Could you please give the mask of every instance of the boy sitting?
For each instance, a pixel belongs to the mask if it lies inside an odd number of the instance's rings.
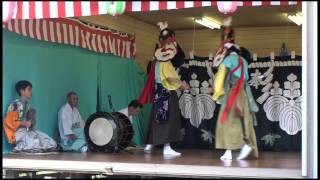
[[[35,118],[36,110],[32,109],[28,102],[32,95],[32,84],[27,81],[19,81],[16,85],[16,90],[20,97],[21,98],[16,100],[10,104],[4,122],[4,129],[9,143],[15,144],[13,151],[15,153],[25,152],[28,153],[34,153],[54,151],[56,150],[57,146],[56,142],[54,140],[44,133],[35,129],[34,125],[35,123]]]

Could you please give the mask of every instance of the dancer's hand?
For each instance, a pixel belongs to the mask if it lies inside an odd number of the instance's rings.
[[[31,121],[23,121],[25,122],[21,122],[21,125],[27,128],[28,128],[32,125]]]
[[[77,139],[77,136],[74,134],[69,134],[68,136],[71,141],[73,141]]]
[[[181,87],[181,89],[185,91],[186,90],[190,90],[190,86],[185,82],[183,80]]]
[[[213,94],[213,90],[214,91],[212,87],[208,87],[207,92],[207,94]]]

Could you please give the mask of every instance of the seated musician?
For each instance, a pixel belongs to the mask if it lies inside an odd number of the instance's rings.
[[[82,152],[84,153],[88,151],[88,149],[86,141],[84,135],[84,129],[85,123],[76,107],[78,103],[78,97],[76,93],[75,92],[71,92],[67,94],[67,103],[60,108],[58,115],[58,125],[61,141],[60,145],[64,151],[69,151]]]
[[[118,112],[122,113],[128,117],[131,123],[132,123],[133,119],[133,116],[137,115],[140,111],[143,106],[142,105],[138,100],[134,100],[129,103],[128,107],[124,108],[119,111]]]
[[[16,84],[16,90],[20,97],[10,104],[4,122],[3,120],[4,130],[7,138],[9,142],[14,145],[12,152],[17,153],[40,153],[56,151],[57,144],[53,139],[46,134],[36,129],[35,127],[36,111],[29,105],[28,101],[32,96],[32,84],[29,82],[24,80],[20,81]]]

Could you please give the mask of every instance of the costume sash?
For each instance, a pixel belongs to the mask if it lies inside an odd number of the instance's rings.
[[[152,62],[151,68],[146,85],[144,87],[142,93],[141,93],[138,101],[142,104],[152,103],[153,101],[153,97],[155,82],[155,62],[156,61]]]
[[[240,78],[236,84],[234,89],[232,91],[228,99],[227,100],[225,109],[222,114],[220,120],[222,124],[223,124],[225,120],[228,116],[228,112],[229,113],[231,108],[233,104],[236,100],[239,94],[241,88],[244,82],[244,65],[242,60],[239,56],[239,62],[237,66],[231,72],[232,75],[237,69],[241,67],[241,73]],[[235,109],[236,112],[239,109]]]

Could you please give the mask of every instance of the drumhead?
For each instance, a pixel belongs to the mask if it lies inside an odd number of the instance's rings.
[[[87,120],[85,124],[84,131],[86,139],[87,142],[90,149],[90,151],[97,152],[113,152],[115,139],[118,135],[117,125],[116,124],[113,117],[108,113],[106,112],[97,112],[93,114],[87,119]]]
[[[130,143],[134,135],[134,131],[129,119],[126,115],[118,112],[109,113],[105,112],[96,112],[90,116],[86,122],[84,130],[86,139],[91,152],[117,152],[121,149],[125,149]]]
[[[95,119],[91,124],[89,128],[89,134],[91,141],[97,145],[102,146],[107,145],[111,140],[114,132],[113,131],[113,127],[110,121],[105,118],[100,117],[100,118]]]

